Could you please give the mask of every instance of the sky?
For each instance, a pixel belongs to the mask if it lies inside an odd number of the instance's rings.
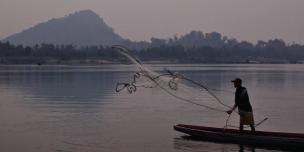
[[[151,37],[162,38],[166,38],[183,35],[193,30],[198,30],[207,33],[215,31],[221,33],[226,36],[255,43],[258,40],[267,40],[276,38],[280,38],[289,43],[297,43],[304,44],[304,0],[0,0],[0,40],[12,34],[20,32],[39,23],[47,21],[53,18],[63,17],[80,10],[89,9],[95,12],[102,17],[107,24],[113,28],[115,32],[125,38],[138,41],[143,40],[148,41]]]

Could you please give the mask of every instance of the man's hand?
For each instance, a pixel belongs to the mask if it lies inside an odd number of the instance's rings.
[[[233,110],[229,110],[225,112],[229,113],[227,114],[231,114]]]

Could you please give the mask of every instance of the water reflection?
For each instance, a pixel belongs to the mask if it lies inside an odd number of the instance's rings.
[[[246,150],[244,147],[239,147],[238,145],[234,144],[227,144],[219,143],[204,141],[197,140],[189,136],[183,136],[180,138],[174,138],[174,148],[181,151],[201,152],[233,152],[231,151],[235,152],[239,151],[246,152],[244,151],[248,152],[246,146]]]
[[[281,152],[290,152],[294,150],[290,150],[286,149],[282,149],[274,147],[258,147],[251,145],[232,144],[216,142],[202,141],[189,136],[183,136],[180,138],[174,138],[174,148],[177,150],[182,151],[201,152],[249,152],[264,152],[269,151],[276,152],[274,151]]]
[[[106,100],[113,96],[113,92],[117,79],[120,79],[121,76],[126,75],[126,72],[104,71],[91,71],[91,72],[75,70],[76,71],[70,71],[59,68],[60,70],[50,72],[46,70],[47,68],[42,71],[34,67],[31,68],[27,67],[28,72],[21,72],[23,71],[16,72],[15,70],[1,71],[0,74],[0,87],[13,91],[19,92],[18,94],[22,93],[24,98],[24,102],[38,103],[51,104],[58,104],[62,103],[66,104],[73,103],[81,103],[92,104],[102,102],[107,102],[111,100]]]
[[[243,145],[239,145],[240,150],[238,151],[241,152],[245,152],[245,146]],[[255,147],[251,146],[249,146],[248,149],[249,152],[255,152]]]

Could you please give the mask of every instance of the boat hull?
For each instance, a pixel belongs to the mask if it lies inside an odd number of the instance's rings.
[[[216,128],[210,127],[200,126],[186,125],[180,124],[173,126],[175,130],[189,135],[197,139],[201,140],[218,142],[233,143],[256,146],[259,147],[270,147],[284,149],[294,149],[298,150],[300,149],[304,149],[304,134],[288,133],[270,132],[256,131],[254,134],[250,131],[245,131],[241,132],[237,130],[233,129]]]

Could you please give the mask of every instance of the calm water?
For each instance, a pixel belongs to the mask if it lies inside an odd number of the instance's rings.
[[[131,65],[104,65],[100,66],[0,66],[0,152],[7,152],[102,152],[123,152],[127,151],[138,152],[148,151],[155,152],[232,152],[247,151],[268,152],[273,150],[239,146],[234,144],[222,144],[182,139],[183,134],[173,131],[173,125],[180,123],[220,127],[224,126],[227,115],[182,102],[168,95],[159,89],[140,89],[135,93],[130,95],[126,92],[116,93],[114,89],[116,83],[130,81],[135,68]],[[290,132],[297,132],[304,133],[304,95],[304,65],[153,65],[153,70],[161,70],[166,67],[173,71],[178,71],[184,75],[197,81],[202,82],[212,88],[223,90],[215,92],[226,104],[233,105],[233,87],[230,80],[236,77],[243,77],[244,84],[248,89],[256,120],[260,121],[266,117],[270,118],[256,129],[260,130]],[[238,117],[233,115],[229,124],[238,125]]]

